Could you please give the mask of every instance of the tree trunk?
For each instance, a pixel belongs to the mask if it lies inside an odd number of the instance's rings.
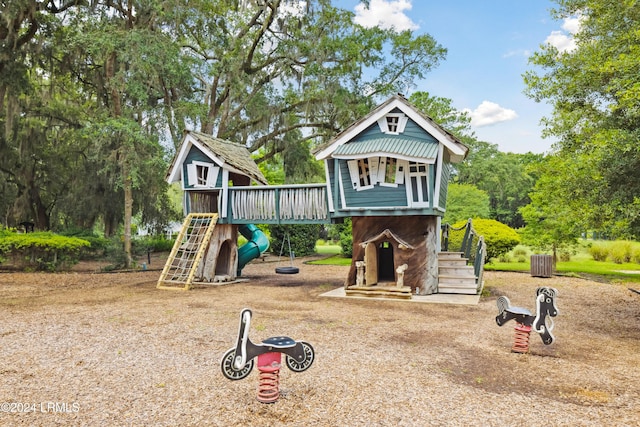
[[[132,257],[131,228],[132,222],[133,200],[133,184],[129,170],[126,166],[126,159],[123,166],[124,181],[123,186],[124,184],[124,251],[126,255],[125,262],[125,268],[131,268],[132,264]]]
[[[118,153],[121,160],[121,172],[123,179],[124,201],[124,241],[125,263],[125,268],[130,268],[132,264],[131,243],[131,226],[133,206],[133,184],[130,170],[128,164],[128,153],[123,141],[117,141],[120,152]],[[112,114],[114,118],[118,118],[122,116],[122,103],[120,93],[114,85],[111,90],[112,110]],[[108,81],[114,79],[117,60],[117,55],[115,51],[110,54],[107,60],[105,73]]]

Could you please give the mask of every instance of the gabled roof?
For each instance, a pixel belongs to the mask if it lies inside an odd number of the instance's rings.
[[[321,160],[334,156],[338,148],[351,141],[370,126],[395,109],[399,109],[419,126],[432,136],[449,151],[451,162],[456,163],[461,162],[466,156],[468,152],[468,148],[457,138],[452,134],[441,127],[429,117],[419,111],[416,107],[411,104],[401,95],[394,95],[377,107],[367,115],[347,128],[330,141],[314,150],[316,159]],[[347,150],[343,147],[341,151]]]
[[[399,245],[401,250],[415,250],[414,246],[411,245],[405,241],[401,239],[394,233],[388,228],[383,231],[377,235],[367,240],[360,243],[360,246],[364,248],[370,243],[376,243],[388,239],[392,239],[396,241]]]
[[[167,181],[170,183],[181,180],[181,168],[192,146],[196,147],[213,162],[217,165],[233,172],[247,176],[256,182],[267,185],[267,181],[253,160],[248,150],[245,146],[198,132],[192,131],[185,131],[180,147],[173,159],[167,175]]]

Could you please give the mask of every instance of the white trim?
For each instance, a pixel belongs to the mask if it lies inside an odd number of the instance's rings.
[[[393,157],[399,160],[419,162],[422,163],[433,164],[436,162],[436,158],[428,158],[414,157],[393,153],[378,151],[380,152],[373,152],[365,154],[353,155],[333,155],[330,157],[334,159],[349,160],[353,160],[365,158],[380,157]]]
[[[370,182],[371,186],[375,186],[379,181],[378,178],[380,157],[379,156],[375,156],[373,157],[369,157],[368,160],[369,172]]]
[[[223,168],[222,181],[222,190],[221,194],[222,198],[222,205],[221,212],[219,212],[219,216],[226,219],[228,207],[229,192],[228,187],[229,189],[228,181],[229,183],[229,174],[228,169]]]
[[[442,177],[442,169],[444,160],[443,159],[443,146],[439,146],[438,159],[436,166],[436,180],[435,178],[433,205],[435,206],[439,206],[440,189]]]
[[[386,165],[387,167],[388,157],[386,156],[381,156],[379,157],[378,168],[378,173],[376,179],[376,181],[380,183],[381,185],[385,183]]]
[[[179,168],[180,178],[179,180],[181,187],[182,190],[187,190],[186,185],[186,181],[184,175],[184,168],[182,167]],[[167,179],[167,182],[171,184],[172,182]],[[174,182],[178,181],[176,180],[177,181],[172,181]]]
[[[184,178],[182,169],[184,158],[188,152],[188,148],[191,145],[186,143],[186,139],[181,146],[178,154],[174,157],[174,161],[173,166],[168,176],[167,181],[169,183],[178,182],[178,174],[180,174],[180,178],[183,183],[184,188]]]
[[[334,178],[338,179],[340,194],[341,204],[342,208],[346,208],[347,207],[345,195],[345,191],[342,178],[342,171],[340,166],[338,164],[338,176]]]
[[[347,169],[348,167],[352,188],[356,191],[361,191],[370,189],[374,188],[374,184],[373,180],[374,176],[372,170],[373,163],[372,158],[368,157],[365,157],[347,161]],[[367,171],[366,169],[368,185],[361,185],[361,176],[363,173],[360,167],[360,160],[367,160]],[[377,172],[377,166],[376,169]]]
[[[328,208],[330,212],[335,212],[333,201],[333,185],[331,185],[330,175],[329,168],[329,163],[325,161],[324,163],[325,175],[325,179],[327,195]],[[335,161],[334,168],[335,172],[335,165],[339,162]],[[338,177],[333,177],[336,178]]]
[[[380,186],[387,187],[398,188],[398,176],[399,178],[398,169],[398,159],[390,156],[381,156],[380,158],[378,172],[378,182]],[[394,182],[386,182],[386,175],[389,159],[393,159],[395,162],[395,170],[393,171],[394,177]]]
[[[377,123],[382,133],[392,135],[398,135],[404,132],[406,125],[408,121],[408,117],[403,113],[389,113],[377,119]],[[388,118],[397,118],[398,120],[396,124],[396,130],[392,132],[389,128]]]
[[[406,173],[406,186],[407,202],[409,207],[414,208],[426,208],[431,207],[429,197],[428,191],[430,186],[429,174],[430,170],[430,165],[422,163],[417,163],[418,168],[422,164],[426,165],[426,171],[423,173],[416,172],[413,176],[416,176],[416,182],[420,187],[416,189],[422,189],[422,183],[417,181],[419,178],[424,177],[426,178],[426,186],[427,200],[425,201],[414,202],[413,197],[412,174],[410,171],[410,165],[407,166]],[[423,193],[418,192],[419,196],[421,197]]]
[[[211,153],[210,149],[202,145],[199,141],[189,134],[187,134],[183,139],[181,144],[179,153],[174,158],[174,162],[171,170],[168,175],[167,182],[170,183],[178,181],[178,174],[182,169],[182,167],[191,148],[191,147],[195,147],[202,152],[202,154],[208,158],[219,167],[223,167],[226,163],[224,161]],[[181,173],[180,178],[184,178]]]
[[[186,165],[187,174],[187,178],[189,186],[194,187],[198,186],[197,185],[198,180],[197,171],[197,167],[195,163],[191,163]]]
[[[188,207],[187,205],[188,205],[189,198],[189,194],[186,190],[185,192],[184,190],[182,200],[183,214],[186,216],[188,213],[188,209],[190,209],[190,202]]]
[[[357,160],[349,160],[346,162],[349,173],[351,184],[353,189],[356,190],[359,188],[359,182],[358,169]]]
[[[396,163],[396,169],[397,167],[396,176],[396,183],[402,186],[405,182],[406,173],[408,166],[409,161],[398,159]]]

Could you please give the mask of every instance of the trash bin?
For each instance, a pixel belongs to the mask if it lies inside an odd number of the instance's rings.
[[[552,277],[553,273],[553,259],[552,255],[531,255],[530,266],[530,270],[531,276],[536,277],[543,277],[545,278]]]

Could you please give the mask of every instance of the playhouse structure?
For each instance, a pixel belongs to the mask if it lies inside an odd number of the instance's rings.
[[[315,151],[316,159],[325,161],[326,184],[269,186],[245,147],[196,132],[186,132],[168,174],[168,182],[183,182],[185,214],[189,215],[183,227],[185,233],[177,243],[159,282],[159,287],[185,282],[188,269],[179,270],[178,265],[190,258],[198,265],[189,267],[196,282],[234,281],[246,263],[268,248],[268,240],[254,224],[336,223],[350,216],[353,228],[353,260],[345,285],[347,295],[371,295],[410,299],[412,294],[454,293],[477,294],[481,288],[481,274],[459,253],[442,252],[441,219],[446,209],[447,189],[452,166],[466,158],[468,147],[410,104],[404,97],[396,94]],[[212,230],[193,236],[189,233],[204,217],[216,224]],[[238,248],[236,242],[238,231],[250,242]],[[195,254],[183,255],[189,246],[198,248]]]

